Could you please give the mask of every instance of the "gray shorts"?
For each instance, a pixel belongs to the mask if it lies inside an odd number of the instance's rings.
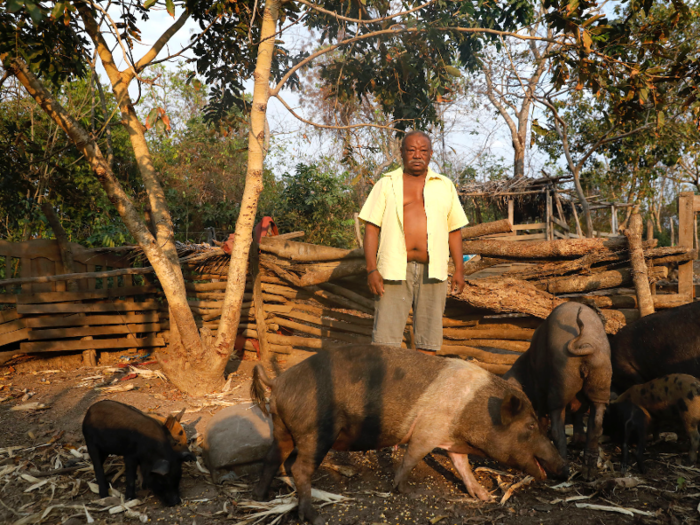
[[[407,264],[406,281],[384,280],[384,296],[375,298],[375,311],[372,343],[393,346],[401,346],[403,334],[410,311],[413,306],[413,316],[415,343],[418,349],[439,351],[443,342],[443,317],[445,306],[448,282],[428,278],[428,264],[412,261]]]

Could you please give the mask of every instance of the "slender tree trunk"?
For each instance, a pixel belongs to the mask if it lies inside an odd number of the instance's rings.
[[[73,254],[68,237],[61,223],[59,218],[50,202],[44,198],[41,203],[41,208],[49,223],[54,233],[59,247],[64,273],[75,273]],[[77,281],[73,280],[66,280],[66,289],[70,292],[78,291]]]
[[[254,89],[250,120],[246,181],[239,214],[236,225],[236,233],[233,245],[225,298],[215,345],[216,352],[222,357],[220,368],[222,373],[235,339],[240,316],[253,230],[255,221],[259,196],[263,188],[263,171],[265,152],[264,146],[265,142],[266,112],[269,99],[269,86],[270,72],[275,46],[275,33],[278,19],[280,0],[268,0],[265,4],[261,33],[261,42],[258,48],[257,62],[254,74]]]
[[[215,390],[223,381],[222,374],[213,369],[210,362],[212,352],[206,352],[200,339],[192,313],[187,303],[184,282],[177,259],[174,264],[169,255],[147,229],[139,213],[113,173],[111,167],[102,154],[98,145],[82,126],[67,113],[29,69],[27,65],[19,58],[10,59],[7,55],[0,55],[5,67],[14,74],[27,91],[50,117],[62,128],[84,156],[129,230],[144,251],[160,282],[171,310],[171,326],[176,323],[182,344],[172,345],[159,353],[159,358],[168,377],[178,388],[192,395],[198,395]]]
[[[514,178],[519,178],[524,177],[525,173],[525,148],[521,145],[517,145],[514,140],[513,144],[514,148]]]

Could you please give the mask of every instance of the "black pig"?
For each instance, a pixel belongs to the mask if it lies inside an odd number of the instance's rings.
[[[279,467],[296,448],[297,455],[291,468],[299,498],[299,517],[320,525],[325,522],[312,506],[311,477],[330,449],[360,451],[376,449],[407,443],[408,447],[395,477],[394,486],[403,491],[407,490],[407,476],[419,461],[436,447],[445,449],[459,473],[470,495],[487,501],[491,494],[474,479],[466,454],[484,455],[526,471],[538,480],[547,478],[544,468],[559,476],[566,475],[566,465],[539,427],[535,414],[526,396],[516,387],[475,365],[457,359],[443,359],[413,351],[375,345],[361,345],[323,351],[294,366],[273,380],[268,379],[261,365],[255,367],[251,396],[265,413],[265,385],[271,388],[270,412],[273,420],[273,443],[266,458],[263,472],[252,496],[259,500],[266,497],[271,482]]]
[[[182,461],[195,459],[189,451],[179,452],[174,449],[177,444],[170,431],[176,420],[175,416],[169,416],[164,425],[133,407],[110,400],[105,400],[96,403],[89,408],[84,419],[82,427],[88,451],[93,464],[100,497],[108,497],[108,486],[105,476],[103,464],[109,454],[124,456],[125,465],[126,487],[125,496],[127,500],[135,499],[136,469],[140,466],[144,488],[150,488],[163,504],[170,506],[180,504],[179,489]]]
[[[695,301],[688,304],[658,312],[644,317],[626,326],[611,338],[611,356],[613,371],[613,388],[618,393],[623,392],[634,385],[644,383],[662,376],[676,373],[689,374],[700,378],[700,302]]]
[[[598,456],[598,441],[602,431],[603,416],[609,400],[612,374],[609,343],[601,320],[591,308],[575,303],[565,303],[556,307],[547,318],[535,331],[529,350],[521,355],[503,378],[520,384],[541,418],[549,416],[551,420],[553,439],[562,457],[566,459],[565,410],[569,409],[575,416],[575,438],[582,440],[583,414],[587,408],[591,409],[588,426],[583,471],[583,476],[588,480],[594,475]]]

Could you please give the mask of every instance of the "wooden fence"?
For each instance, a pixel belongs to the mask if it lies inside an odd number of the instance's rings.
[[[445,340],[439,354],[467,358],[496,373],[504,373],[529,345],[531,336],[553,306],[563,301],[578,301],[598,308],[610,334],[638,317],[636,296],[632,287],[628,247],[624,238],[539,240],[528,243],[500,241],[516,241],[506,220],[507,231],[479,224],[464,242],[465,253],[477,253],[481,259],[467,263],[468,291],[460,297],[448,297],[443,323]],[[85,273],[74,278],[80,283],[78,292],[66,292],[56,241],[43,240],[14,244],[0,242],[0,253],[11,276],[25,280],[0,281],[0,342],[0,362],[19,353],[83,352],[87,363],[93,364],[95,351],[159,347],[167,342],[169,323],[167,307],[157,283],[134,285],[132,273],[152,273],[148,268],[131,268],[128,247],[112,250],[87,250],[74,244],[74,257]],[[316,351],[341,343],[370,342],[373,322],[373,299],[367,287],[362,249],[343,250],[293,241],[301,234],[288,234],[275,238],[265,238],[251,250],[253,255],[247,280],[236,349],[266,358],[274,353],[287,354],[296,348]],[[646,243],[643,251],[652,283],[667,276],[669,265],[678,265],[678,284],[659,285],[654,298],[655,308],[669,308],[694,300],[693,261],[697,256],[693,231],[696,212],[700,211],[700,198],[688,193],[679,196],[680,247],[656,249],[654,240]],[[220,250],[199,247],[181,258],[189,302],[198,325],[216,332],[222,309],[229,257]],[[403,345],[415,348],[410,317]],[[585,251],[588,245],[596,249],[592,254]]]

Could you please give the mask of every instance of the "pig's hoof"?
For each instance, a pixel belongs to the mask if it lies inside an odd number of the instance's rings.
[[[252,492],[251,497],[256,501],[265,501],[268,499],[267,496],[267,490],[261,490],[257,488],[255,488]]]

